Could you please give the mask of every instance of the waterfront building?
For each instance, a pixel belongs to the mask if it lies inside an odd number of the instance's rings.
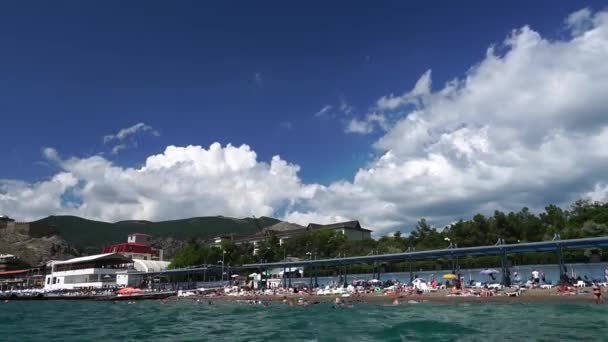
[[[47,274],[45,278],[44,287],[47,290],[67,290],[83,288],[108,288],[126,286],[140,286],[146,278],[148,274],[161,272],[167,269],[171,262],[155,260],[131,259],[130,257],[120,253],[107,253],[76,258],[63,261],[51,261],[47,267]]]
[[[156,248],[151,245],[151,236],[146,234],[134,233],[128,235],[126,242],[109,245],[102,248],[102,253],[63,261],[52,261],[48,263],[44,286],[45,290],[66,290],[82,288],[104,288],[126,286],[141,286],[147,274],[160,272],[166,270],[171,262],[163,261],[163,249]]]
[[[45,278],[44,290],[67,290],[85,288],[105,288],[117,286],[116,279],[117,272],[128,269],[133,267],[133,260],[126,256],[118,253],[107,253],[75,258],[63,261],[52,261],[47,264],[47,274]]]
[[[258,289],[262,281],[265,281],[267,288],[272,289],[280,288],[289,283],[294,283],[302,280],[304,272],[304,267],[300,266],[292,266],[294,267],[278,268],[272,268],[265,271],[261,274],[256,272],[248,275],[253,284],[253,288]],[[300,259],[288,257],[282,261],[288,261],[290,262],[297,261]]]
[[[22,262],[17,256],[10,254],[0,254],[0,272],[3,271],[21,270],[27,267],[28,267],[26,263]]]
[[[151,260],[133,259],[133,268],[125,270],[118,271],[116,275],[116,282],[117,286],[122,287],[134,286],[139,287],[147,281],[149,281],[149,274],[160,273],[168,269],[170,262],[167,261]]]
[[[277,268],[273,268],[268,270],[267,285],[268,288],[279,288],[283,286],[284,282],[287,282],[290,278],[293,283],[294,281],[303,277],[304,269],[301,265],[297,267]]]
[[[29,269],[24,269],[5,271],[0,271],[0,291],[6,291],[15,290],[34,287],[42,287],[44,284],[44,273],[38,268],[33,268]]]

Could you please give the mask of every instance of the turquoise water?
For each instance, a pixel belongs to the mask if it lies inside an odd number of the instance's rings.
[[[330,302],[307,307],[294,307],[273,303],[268,306],[221,302],[212,305],[185,301],[162,304],[157,301],[142,301],[135,304],[103,302],[69,301],[43,302],[13,302],[0,304],[0,329],[3,341],[86,341],[99,340],[226,341],[438,341],[546,341],[571,340],[602,341],[608,336],[608,305],[580,304],[477,304],[403,304],[395,307],[378,304],[359,304],[351,308],[334,309]]]

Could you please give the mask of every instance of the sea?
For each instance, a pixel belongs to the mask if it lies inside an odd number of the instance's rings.
[[[336,307],[330,302],[303,307],[286,305],[274,302],[268,306],[222,301],[215,302],[183,300],[163,304],[159,301],[151,300],[129,304],[125,302],[65,301],[13,301],[0,304],[0,341],[7,341],[605,341],[608,336],[608,304],[598,305],[587,303],[568,304],[546,303],[446,303],[403,303],[395,307],[378,303],[357,303],[352,307]]]

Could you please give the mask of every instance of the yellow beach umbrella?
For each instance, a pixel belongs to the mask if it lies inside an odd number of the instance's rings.
[[[444,279],[457,279],[458,277],[457,275],[453,274],[446,274],[441,277]]]

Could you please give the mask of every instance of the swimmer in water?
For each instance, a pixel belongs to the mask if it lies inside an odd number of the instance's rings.
[[[392,304],[393,305],[400,305],[400,302],[398,298],[394,298],[396,299],[393,299]]]
[[[594,282],[593,285],[592,289],[594,297],[595,297],[595,303],[598,304],[602,303],[603,302],[602,293],[600,286],[596,283],[598,282]]]

